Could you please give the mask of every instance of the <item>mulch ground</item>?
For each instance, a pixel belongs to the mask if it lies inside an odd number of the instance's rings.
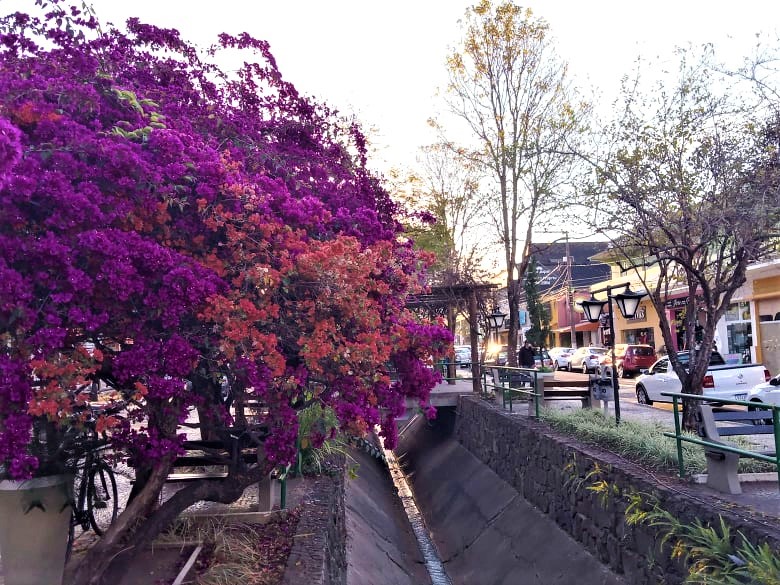
[[[225,578],[238,578],[243,585],[276,585],[281,582],[294,541],[294,537],[300,516],[300,510],[295,508],[262,524],[239,522],[231,522],[223,527],[216,541],[204,543],[204,549],[197,561],[195,571],[196,578],[191,582],[206,585],[226,582]],[[251,551],[247,549],[251,542]]]

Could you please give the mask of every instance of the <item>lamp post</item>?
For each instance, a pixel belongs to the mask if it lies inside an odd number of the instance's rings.
[[[642,298],[646,296],[646,293],[631,291],[627,282],[602,288],[591,292],[591,299],[580,301],[584,313],[589,322],[598,322],[606,304],[608,307],[611,354],[611,373],[615,411],[616,424],[620,423],[619,385],[617,374],[615,351],[616,334],[615,334],[612,301],[614,299],[624,318],[629,319],[634,317]],[[607,295],[607,300],[597,300],[594,295],[605,291]],[[612,295],[612,290],[624,288],[623,292],[616,295]]]
[[[497,306],[494,306],[492,313],[487,316],[488,329],[495,330],[496,335],[496,339],[498,342],[498,334],[500,330],[503,326],[505,319],[507,315],[499,310]]]

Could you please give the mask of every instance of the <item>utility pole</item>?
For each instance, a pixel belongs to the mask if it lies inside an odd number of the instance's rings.
[[[571,347],[575,349],[577,348],[575,324],[574,319],[575,312],[574,308],[572,282],[572,258],[570,254],[569,238],[567,230],[565,233],[566,273],[566,297],[568,306],[570,326]]]

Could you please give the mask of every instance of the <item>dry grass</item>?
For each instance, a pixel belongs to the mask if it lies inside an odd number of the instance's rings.
[[[160,542],[181,541],[197,541],[204,543],[204,552],[198,562],[196,584],[201,585],[276,585],[281,581],[292,545],[299,515],[298,510],[290,510],[263,524],[240,522],[220,517],[196,518],[185,517],[179,520],[173,528],[160,538]]]

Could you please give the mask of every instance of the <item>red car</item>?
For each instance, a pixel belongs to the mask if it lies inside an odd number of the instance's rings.
[[[653,365],[658,358],[653,347],[649,345],[637,344],[616,344],[615,349],[615,358],[617,366],[617,373],[620,378],[626,377],[640,372],[640,370],[648,368]]]

